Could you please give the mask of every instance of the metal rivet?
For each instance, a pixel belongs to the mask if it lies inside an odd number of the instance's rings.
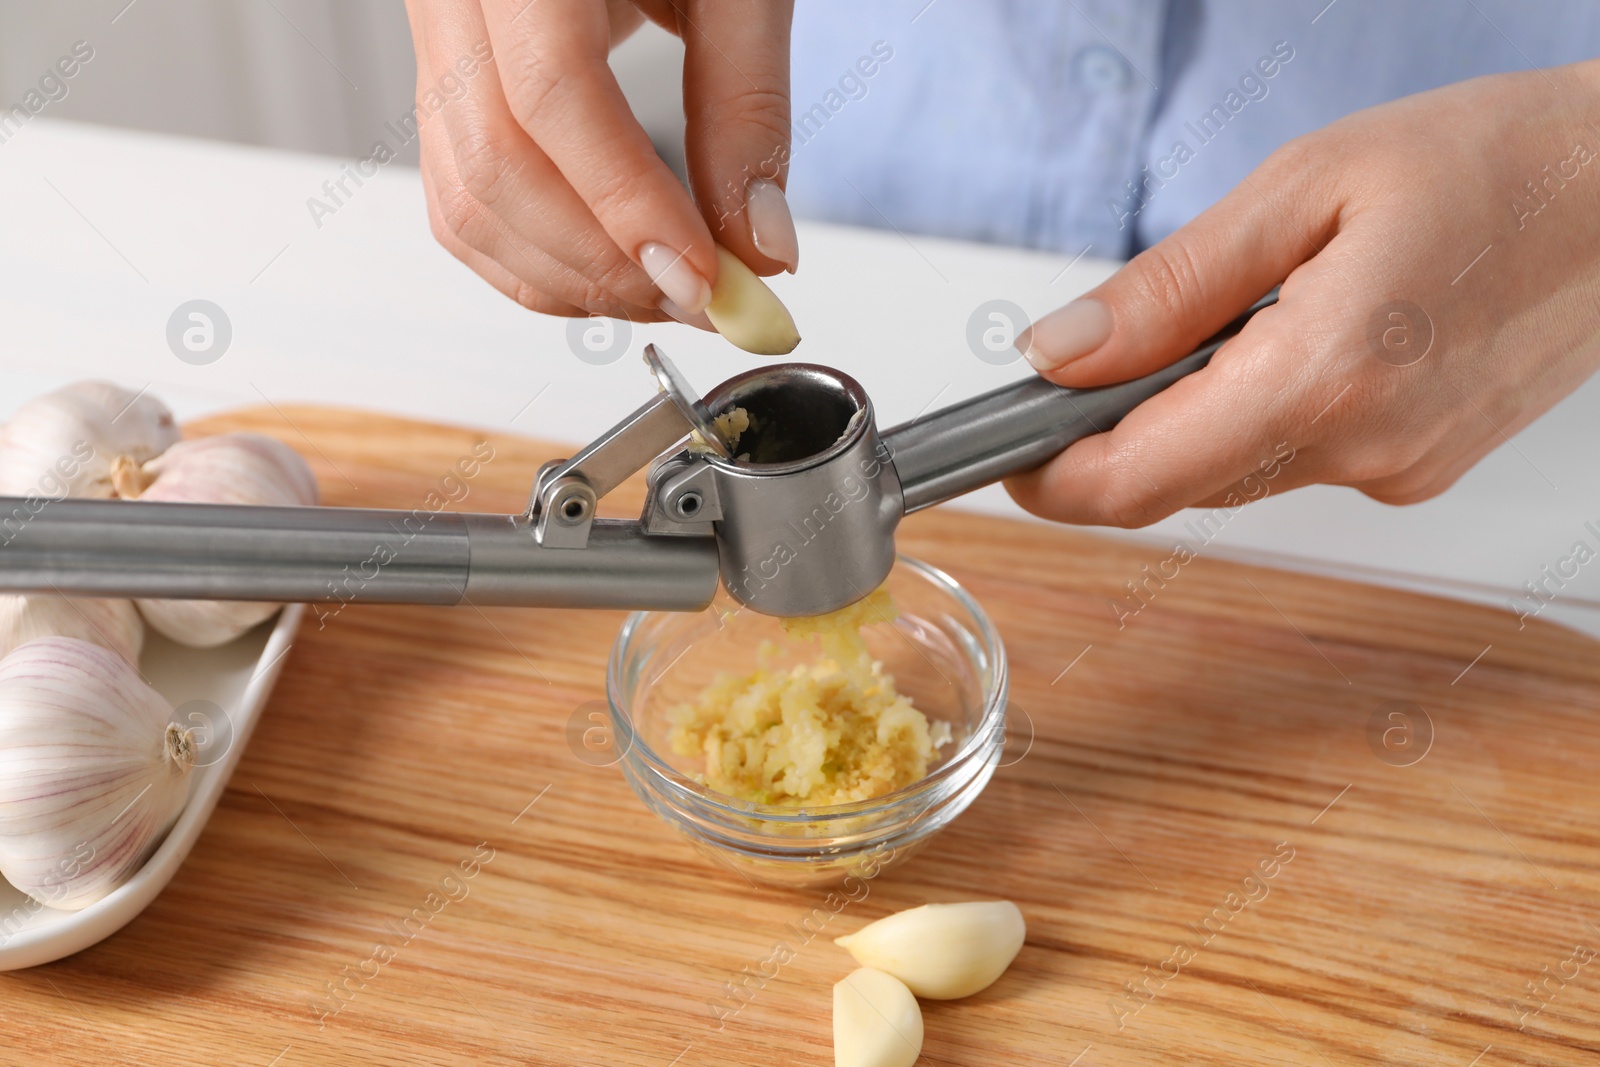
[[[573,495],[568,497],[559,505],[559,513],[564,523],[573,524],[580,522],[588,515],[588,502],[581,496]]]

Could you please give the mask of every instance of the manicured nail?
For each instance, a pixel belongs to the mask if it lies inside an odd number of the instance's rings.
[[[690,314],[668,297],[663,297],[657,302],[660,310],[682,323],[713,333],[718,332],[707,315],[703,312]]]
[[[1035,370],[1041,372],[1054,371],[1100,347],[1109,338],[1112,328],[1112,318],[1107,306],[1095,298],[1081,298],[1045,315],[1020,335],[1015,343]]]
[[[711,287],[708,281],[696,271],[686,258],[686,253],[678,252],[659,242],[649,242],[640,247],[638,254],[642,267],[664,294],[683,310],[691,314],[703,312],[711,298]]]
[[[799,253],[797,236],[791,212],[783,190],[773,182],[760,179],[750,183],[747,192],[747,215],[752,241],[761,253],[784,264],[791,275],[797,270]]]

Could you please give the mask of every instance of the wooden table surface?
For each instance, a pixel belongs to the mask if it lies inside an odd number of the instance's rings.
[[[1027,916],[1029,939],[1004,979],[970,1000],[925,1004],[925,1065],[1416,1064],[1595,1064],[1600,1050],[1600,828],[1600,655],[1590,639],[1481,607],[1208,559],[1202,552],[1121,627],[1107,602],[1169,553],[1070,531],[933,510],[905,523],[900,547],[950,571],[989,608],[1010,649],[1014,724],[1004,766],[972,808],[916,858],[869,883],[870,893],[828,920],[828,937],[920,902],[1009,897]],[[586,1064],[625,1067],[831,1063],[830,988],[853,964],[822,936],[743,999],[727,993],[824,894],[754,887],[704,860],[636,800],[615,767],[590,767],[568,747],[568,719],[603,696],[603,668],[621,613],[383,607],[354,603],[320,625],[309,617],[248,752],[198,846],[164,895],[123,932],[72,959],[0,977],[0,1062],[7,1064]],[[255,429],[277,435],[308,456],[331,504],[420,508],[482,434],[325,409],[283,408],[227,415],[191,430]],[[518,510],[549,445],[494,435],[494,457],[470,482],[462,510]],[[637,484],[617,500],[637,512]]]

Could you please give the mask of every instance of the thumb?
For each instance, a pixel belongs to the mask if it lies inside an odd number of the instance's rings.
[[[715,238],[759,274],[797,269],[799,251],[793,223],[784,193],[790,150],[789,54],[793,0],[689,0],[678,5],[679,32],[685,43],[684,94],[687,164],[692,192]]]
[[[1039,319],[1015,341],[1036,371],[1055,383],[1080,389],[1142,377],[1172,363],[1194,350],[1325,246],[1335,230],[1338,214],[1301,190],[1302,180],[1292,173],[1274,181],[1288,169],[1269,161],[1253,176],[1166,239],[1142,252],[1098,288]]]

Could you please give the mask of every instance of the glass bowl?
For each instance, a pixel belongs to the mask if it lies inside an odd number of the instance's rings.
[[[970,805],[991,778],[1004,745],[1007,673],[1004,645],[982,608],[946,573],[902,555],[885,583],[900,612],[892,623],[874,623],[861,630],[870,653],[931,723],[948,722],[952,737],[920,781],[873,799],[837,805],[802,807],[756,804],[702,786],[703,757],[674,755],[668,740],[671,708],[692,701],[718,673],[753,670],[761,643],[771,640],[781,648],[775,670],[817,657],[817,643],[786,641],[779,620],[758,614],[723,597],[703,612],[638,612],[629,617],[615,641],[609,661],[607,689],[615,745],[626,780],[646,805],[716,862],[752,881],[789,886],[827,885],[853,876],[870,878],[889,865],[905,859]]]

